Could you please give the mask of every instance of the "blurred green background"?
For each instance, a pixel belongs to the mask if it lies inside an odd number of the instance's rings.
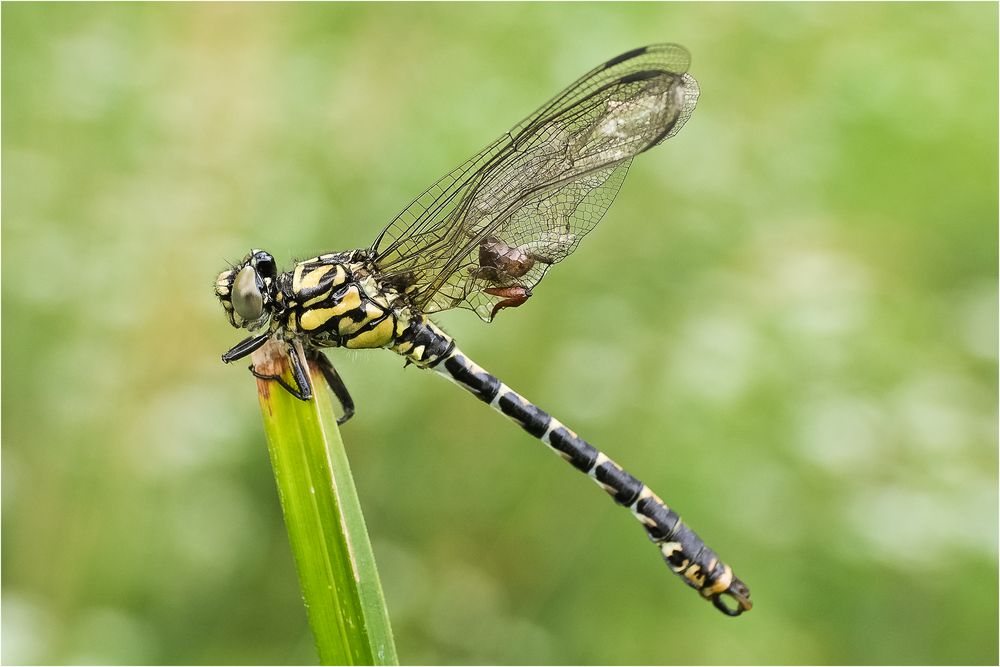
[[[553,271],[528,305],[487,326],[464,310],[437,318],[475,359],[601,447],[660,493],[749,582],[757,608],[738,620],[724,618],[671,575],[630,516],[526,435],[453,386],[385,351],[331,353],[360,407],[344,432],[387,594],[401,659],[407,663],[996,663],[998,659],[997,498],[997,5],[983,4],[82,5],[5,3],[2,8],[3,659],[4,663],[307,663],[315,660],[268,462],[252,377],[241,367],[225,367],[218,356],[238,339],[211,293],[216,273],[251,247],[267,248],[281,260],[364,246],[412,197],[594,65],[635,46],[673,40],[689,47],[703,97],[680,135],[637,160],[615,206],[574,258]]]

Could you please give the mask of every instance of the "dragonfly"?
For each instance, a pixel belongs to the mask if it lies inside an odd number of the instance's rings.
[[[630,50],[592,69],[488,146],[431,185],[384,228],[369,248],[327,253],[295,263],[291,271],[279,272],[273,255],[257,248],[218,275],[215,290],[230,324],[251,334],[221,356],[226,364],[243,359],[273,339],[289,355],[290,380],[249,368],[258,379],[276,382],[303,402],[315,395],[308,370],[312,363],[342,405],[341,424],[355,413],[354,401],[323,348],[388,348],[413,365],[436,372],[499,411],[591,479],[639,521],[671,570],[727,616],[737,616],[752,608],[748,587],[656,493],[572,430],[474,362],[428,315],[454,308],[470,309],[488,323],[502,310],[523,306],[551,267],[568,257],[602,218],[619,191],[633,158],[676,134],[692,114],[700,94],[696,79],[688,73],[690,53],[678,44],[660,44]]]

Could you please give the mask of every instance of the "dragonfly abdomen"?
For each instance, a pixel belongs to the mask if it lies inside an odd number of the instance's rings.
[[[426,318],[422,316],[410,326],[406,342],[393,348],[419,365],[431,369],[462,387],[516,423],[590,478],[608,493],[617,504],[627,507],[645,529],[648,536],[657,546],[669,568],[727,615],[738,615],[751,607],[748,589],[701,539],[681,521],[680,516],[666,505],[651,489],[555,418],[510,388],[499,379],[468,358],[455,345],[454,341]],[[723,594],[735,599],[737,607],[731,607],[719,600]],[[419,346],[422,353],[418,360],[413,355]]]
[[[392,342],[390,348],[394,351],[403,356],[410,362],[422,368],[432,367],[448,356],[454,348],[454,340],[423,315],[412,315],[406,311],[400,311],[398,315],[400,323],[399,327],[400,332]]]

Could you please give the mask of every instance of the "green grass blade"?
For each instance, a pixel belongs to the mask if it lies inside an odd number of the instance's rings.
[[[310,367],[315,400],[299,401],[273,381],[258,380],[259,397],[273,470],[308,617],[315,639],[321,664],[351,664],[394,665],[398,663],[387,612],[371,545],[335,416],[334,398],[320,373]],[[258,370],[266,374],[278,373],[289,379],[288,359],[279,345],[268,343],[252,357]]]

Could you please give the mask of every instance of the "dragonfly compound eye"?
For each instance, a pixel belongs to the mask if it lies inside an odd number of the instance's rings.
[[[232,286],[231,301],[236,313],[246,321],[256,321],[263,315],[263,297],[258,284],[258,276],[256,270],[251,266],[245,266],[237,275]]]

